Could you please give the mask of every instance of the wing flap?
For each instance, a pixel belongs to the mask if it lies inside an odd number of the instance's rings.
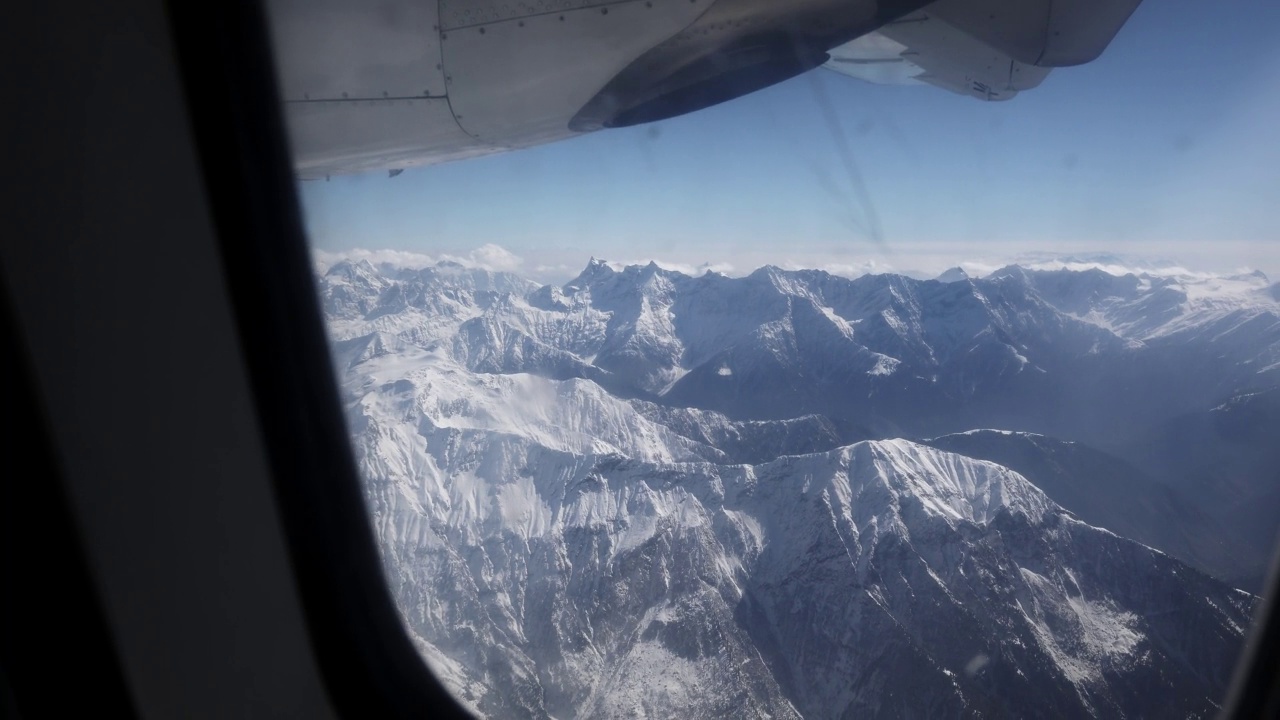
[[[1022,91],[1037,87],[1051,69],[1021,63],[933,14],[917,12],[882,27],[878,30],[832,50],[826,68],[877,84],[930,84],[956,93],[990,101],[1008,100]]]

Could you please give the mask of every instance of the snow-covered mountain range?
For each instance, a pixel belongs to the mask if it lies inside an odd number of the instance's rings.
[[[767,267],[745,277],[689,276],[650,266],[616,269],[594,259],[574,281],[555,287],[450,263],[413,271],[340,261],[321,274],[320,286],[352,429],[388,577],[415,640],[438,673],[475,712],[486,717],[1209,716],[1220,700],[1257,598],[1237,589],[1260,576],[1267,528],[1223,536],[1221,515],[1242,502],[1277,497],[1264,461],[1249,461],[1229,481],[1174,477],[1151,459],[1174,430],[1195,433],[1197,413],[1258,404],[1248,399],[1280,385],[1280,305],[1275,287],[1259,274],[1217,279],[1006,267],[978,280],[953,272],[941,283],[885,274],[854,279]],[[1202,500],[1199,491],[1232,494],[1231,502]]]

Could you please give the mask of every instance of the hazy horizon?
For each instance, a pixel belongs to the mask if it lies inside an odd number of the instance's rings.
[[[933,278],[953,268],[961,268],[970,276],[981,277],[1009,265],[1019,265],[1036,269],[1074,269],[1097,268],[1114,274],[1197,275],[1224,277],[1260,271],[1273,283],[1279,279],[1269,268],[1254,265],[1234,266],[1210,260],[1211,248],[1205,248],[1206,256],[1189,259],[1185,255],[1119,253],[1105,250],[1056,252],[1040,250],[1029,250],[1001,255],[968,255],[942,252],[902,254],[887,259],[883,256],[810,256],[808,263],[780,252],[774,257],[762,256],[736,257],[737,262],[691,262],[663,257],[610,257],[596,253],[579,254],[577,262],[567,255],[558,255],[560,262],[548,263],[546,255],[527,259],[493,242],[469,250],[431,254],[406,250],[355,248],[336,251],[313,248],[313,258],[326,269],[339,261],[365,259],[376,265],[387,265],[414,269],[449,262],[487,270],[509,272],[546,284],[563,284],[575,277],[593,260],[600,260],[617,270],[630,266],[643,266],[653,262],[662,268],[692,276],[715,272],[730,276],[745,276],[767,265],[789,270],[815,269],[850,278],[871,274],[893,273],[921,279]]]

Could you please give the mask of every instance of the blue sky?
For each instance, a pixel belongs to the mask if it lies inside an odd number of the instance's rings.
[[[734,274],[765,264],[822,267],[850,274],[869,269],[932,273],[963,261],[994,262],[1030,251],[1073,252],[1104,251],[1170,258],[1192,268],[1223,270],[1246,266],[1280,274],[1280,4],[1271,0],[1145,0],[1103,56],[1087,66],[1055,70],[1040,87],[1005,103],[985,103],[929,87],[876,86],[822,70],[698,113],[639,128],[605,131],[538,148],[407,171],[395,179],[376,173],[299,184],[310,233],[318,250],[374,248],[463,257],[491,244],[479,257],[503,257],[505,265],[546,280],[567,280],[593,255],[622,262],[655,260],[676,267],[714,266]],[[834,110],[852,152],[845,156],[823,114],[823,97]]]

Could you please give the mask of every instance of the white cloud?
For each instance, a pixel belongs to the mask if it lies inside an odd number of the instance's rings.
[[[420,269],[433,266],[442,261],[457,262],[465,267],[504,272],[518,272],[523,264],[523,259],[498,245],[490,243],[474,249],[462,256],[445,254],[434,257],[426,254],[402,250],[358,248],[340,251],[313,250],[313,258],[319,270],[323,270],[341,261],[354,261],[365,260],[377,266],[387,266],[406,269]]]
[[[788,270],[815,269],[822,270],[833,275],[849,278],[855,278],[870,274],[880,274],[896,272],[894,268],[887,263],[872,259],[868,259],[861,262],[844,262],[832,261],[812,263],[805,263],[788,260],[782,267]]]
[[[317,265],[327,268],[341,261],[353,261],[365,260],[374,265],[386,265],[399,268],[412,269],[420,269],[434,265],[436,260],[425,254],[407,251],[385,249],[375,250],[358,248],[336,252],[316,249],[311,253]]]
[[[442,259],[450,259],[467,266],[498,272],[516,272],[523,266],[523,259],[515,254],[496,244],[488,243],[473,250],[463,258],[447,256],[442,256]]]

